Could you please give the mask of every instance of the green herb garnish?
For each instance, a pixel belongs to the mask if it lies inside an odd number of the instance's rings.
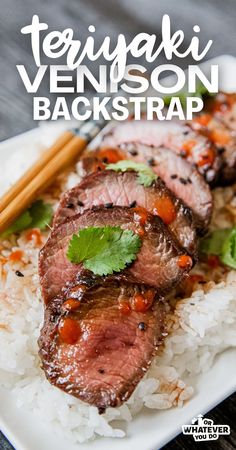
[[[200,247],[200,252],[204,254],[211,254],[219,256],[221,262],[230,267],[236,269],[236,227],[229,229],[220,229],[213,231],[210,235],[205,238],[201,240]]]
[[[234,227],[228,237],[224,242],[222,249],[221,260],[223,263],[235,269],[236,269],[236,227]]]
[[[151,168],[144,164],[135,162],[130,160],[122,160],[118,162],[113,164],[108,164],[106,167],[107,170],[111,170],[125,172],[128,170],[132,170],[138,173],[138,177],[137,180],[138,184],[142,184],[146,187],[152,186],[150,185],[158,178]]]
[[[178,97],[183,107],[186,108],[186,100],[188,96],[194,97],[198,97],[203,99],[207,97],[216,95],[217,94],[210,93],[204,85],[200,82],[196,87],[196,92],[192,93],[187,92],[189,91],[184,90],[171,95],[172,96],[166,96],[163,98],[165,106],[169,106],[171,101],[172,97]]]
[[[106,275],[121,271],[129,264],[134,261],[141,246],[141,239],[133,232],[129,230],[123,230],[118,226],[106,226],[104,227],[90,227],[80,230],[78,234],[74,234],[68,246],[67,257],[71,262],[77,264],[83,262],[84,267],[88,269],[98,276]]]
[[[14,223],[7,228],[0,236],[0,237],[4,238],[14,233],[20,232],[27,229],[32,228],[38,228],[42,230],[46,228],[50,224],[53,214],[53,210],[51,205],[43,202],[42,200],[37,200],[39,201],[34,202],[29,209],[25,211],[16,219]]]

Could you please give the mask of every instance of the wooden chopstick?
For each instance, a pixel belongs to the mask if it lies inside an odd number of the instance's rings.
[[[62,134],[50,148],[44,152],[37,162],[25,172],[25,173],[3,196],[0,200],[0,214],[10,203],[37,175],[49,162],[60,150],[67,145],[74,135],[72,131],[67,131]]]
[[[33,166],[29,171],[30,173],[34,173],[35,175],[29,183],[25,184],[23,189],[20,188],[22,181],[21,181],[14,186],[14,193],[17,193],[7,206],[3,209],[0,215],[0,234],[28,207],[37,196],[40,193],[52,183],[61,171],[62,171],[68,166],[75,161],[75,159],[79,156],[86,146],[88,141],[86,138],[78,135],[73,135],[73,136],[60,151],[56,153],[54,157],[50,159],[48,163],[40,166],[43,168],[38,172]],[[67,140],[62,136],[52,148],[59,145],[63,139]],[[12,195],[8,197],[12,199]],[[39,162],[34,165],[39,165]]]

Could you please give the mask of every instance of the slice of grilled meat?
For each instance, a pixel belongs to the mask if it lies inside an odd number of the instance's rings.
[[[182,158],[176,153],[169,149],[161,147],[153,147],[146,145],[134,143],[122,144],[118,151],[117,159],[119,158],[122,150],[122,158],[134,160],[138,162],[143,162],[150,165],[155,173],[162,179],[168,188],[176,197],[181,199],[183,203],[193,211],[195,219],[195,224],[200,234],[204,233],[210,221],[213,207],[212,200],[212,195],[208,185],[200,173],[186,160]],[[100,148],[87,154],[82,161],[84,173],[88,173],[99,168],[103,163],[99,158],[99,154],[104,149]],[[117,149],[110,149],[109,152],[113,151],[114,156]],[[96,165],[94,162],[96,158]]]
[[[94,206],[103,206],[110,208],[114,205],[135,207],[139,206],[147,209],[151,214],[158,215],[168,227],[181,246],[185,248],[190,254],[194,254],[196,250],[196,235],[193,217],[190,209],[183,204],[180,200],[175,197],[159,177],[149,188],[137,183],[138,175],[134,172],[130,171],[123,173],[119,173],[109,170],[102,171],[93,173],[84,178],[81,183],[63,194],[54,218],[54,226],[60,224],[67,218],[79,213]]]
[[[142,120],[140,121],[130,121],[112,128],[108,133],[104,135],[101,145],[104,147],[118,147],[125,143],[139,143],[156,147],[165,147],[170,149],[195,166],[199,172],[203,175],[209,184],[215,183],[218,178],[222,160],[214,144],[208,137],[198,133],[186,123],[174,121],[170,122],[150,121]]]
[[[190,124],[192,128],[209,138],[216,147],[222,159],[222,165],[220,171],[220,176],[215,181],[215,185],[222,186],[231,184],[236,182],[236,94],[226,94],[220,93],[216,98],[208,100],[207,107],[208,109],[202,113],[196,116],[194,120]]]
[[[54,298],[46,307],[44,323],[39,340],[40,355],[46,376],[51,383],[69,394],[98,407],[101,414],[109,406],[118,406],[128,399],[150,365],[152,359],[163,339],[165,311],[164,303],[152,296],[153,301],[147,310],[142,312],[138,310],[135,299],[148,295],[150,290],[142,286],[107,280],[88,288],[80,301],[76,299],[75,290],[66,292],[63,296]]]
[[[192,265],[192,258],[185,255],[185,251],[180,247],[160,218],[149,214],[144,208],[129,208],[116,206],[111,209],[103,208],[99,208],[88,210],[81,214],[68,219],[53,230],[46,244],[40,252],[39,259],[39,270],[41,285],[45,303],[47,303],[56,296],[60,294],[62,290],[68,283],[72,282],[84,273],[83,264],[74,264],[69,261],[66,255],[69,242],[73,235],[82,229],[89,227],[119,226],[123,229],[127,229],[139,234],[142,240],[142,245],[135,261],[123,271],[110,277],[137,283],[143,283],[156,288],[161,293],[167,292],[181,280],[189,271]]]

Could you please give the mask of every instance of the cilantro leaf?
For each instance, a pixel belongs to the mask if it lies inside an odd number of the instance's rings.
[[[149,167],[145,164],[139,163],[129,160],[122,160],[118,162],[113,164],[108,164],[106,167],[107,170],[111,170],[125,172],[129,170],[132,170],[138,173],[138,180],[137,178],[138,184],[139,184],[145,185],[143,186],[148,187],[158,178],[157,176],[150,167]]]
[[[224,242],[222,248],[221,258],[220,258],[222,262],[232,268],[236,269],[236,227],[234,227]]]
[[[30,225],[30,228],[38,228],[42,230],[46,228],[50,223],[52,219],[53,214],[53,210],[52,205],[45,203],[41,200],[37,200],[39,201],[34,202],[30,208],[29,207],[29,212],[32,218],[32,221]]]
[[[53,214],[53,210],[51,205],[44,203],[41,199],[32,204],[30,208],[22,213],[14,222],[14,223],[7,228],[0,236],[1,238],[5,238],[14,233],[17,233],[30,228],[38,228],[42,230],[46,228],[48,224],[50,224]]]
[[[202,239],[201,239],[199,248],[202,253],[215,255],[219,256],[221,254],[222,248],[223,243],[225,240],[229,235],[231,231],[231,229],[219,229],[215,230],[210,234]]]
[[[18,232],[22,231],[26,229],[30,226],[32,219],[30,214],[29,211],[25,211],[16,219],[14,223],[7,228],[0,236],[3,238],[7,237],[12,234]]]
[[[236,227],[229,229],[219,229],[214,231],[207,237],[202,239],[200,243],[200,252],[206,254],[211,254],[219,256],[221,262],[230,267],[236,269]]]
[[[196,91],[193,93],[189,93],[188,91],[184,90],[168,96],[163,97],[164,102],[165,106],[169,106],[171,101],[172,97],[178,97],[183,107],[186,108],[186,100],[188,96],[194,97],[198,97],[203,99],[207,97],[217,95],[209,92],[202,82],[199,82],[196,87]]]
[[[135,259],[138,252],[141,246],[141,239],[133,232],[129,230],[123,230],[118,226],[107,226],[103,227],[89,227],[81,230],[72,237],[68,246],[67,257],[72,263],[78,264],[82,262],[84,266],[95,274],[101,276],[111,274],[122,270]]]

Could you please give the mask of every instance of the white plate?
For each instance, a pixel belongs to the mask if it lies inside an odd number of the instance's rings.
[[[121,439],[99,438],[82,446],[84,450],[127,450],[133,449],[138,450],[157,450],[167,443],[181,431],[181,425],[191,423],[191,419],[198,414],[204,414],[236,390],[235,370],[236,350],[231,349],[218,356],[211,370],[195,378],[195,394],[192,400],[181,409],[177,408],[163,411],[151,411],[143,410],[127,427],[127,437]],[[9,392],[0,389],[0,428],[17,450],[77,450],[81,445],[75,445],[60,438],[52,432],[49,426],[39,421],[37,415],[33,415],[24,410],[17,409],[14,399]],[[41,131],[37,129],[30,132],[25,133],[0,144],[0,164],[3,169],[10,155],[20,148],[24,151],[25,145],[30,146],[33,153],[37,148],[38,142]],[[220,88],[229,91],[236,91],[236,58],[228,56],[222,56],[203,64],[206,69],[213,63],[220,65]],[[52,139],[58,134],[58,130],[52,125]]]

